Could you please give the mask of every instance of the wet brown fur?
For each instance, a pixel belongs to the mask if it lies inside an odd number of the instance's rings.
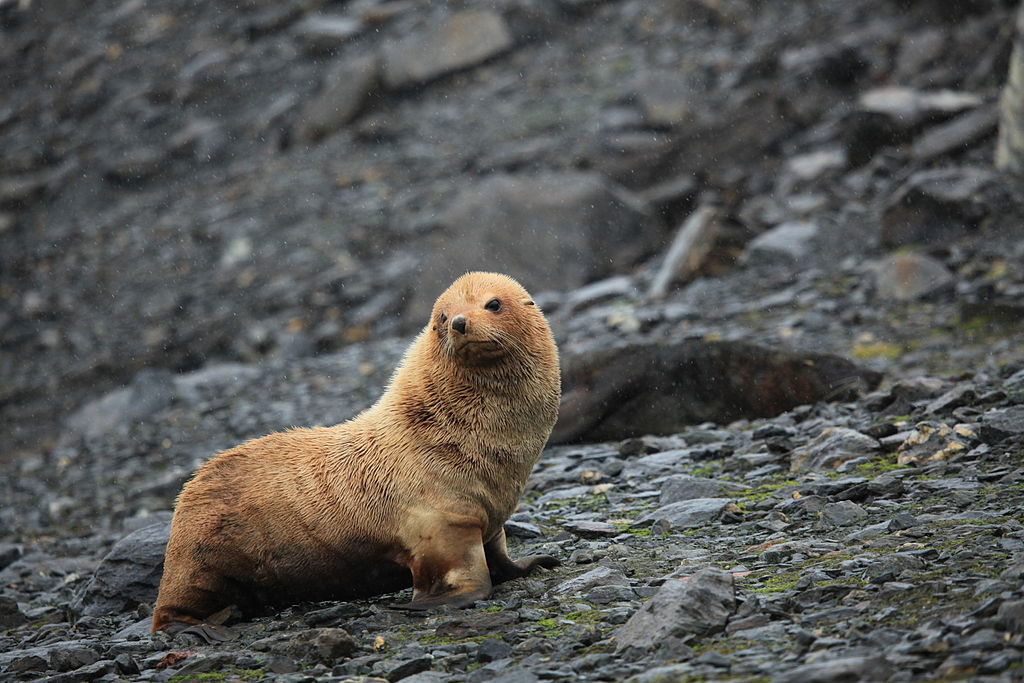
[[[179,495],[152,625],[153,631],[199,623],[227,605],[238,605],[246,614],[295,601],[361,598],[414,586],[412,608],[468,604],[489,594],[492,584],[525,574],[537,566],[554,566],[554,558],[530,557],[514,562],[507,556],[503,524],[515,508],[529,474],[556,420],[560,390],[557,352],[547,322],[522,286],[504,275],[471,272],[455,281],[436,301],[431,320],[409,348],[379,402],[350,421],[330,427],[290,430],[255,439],[223,452],[201,466]],[[454,331],[450,324],[458,314],[466,317],[465,335]],[[484,309],[495,298],[501,302],[500,313]]]

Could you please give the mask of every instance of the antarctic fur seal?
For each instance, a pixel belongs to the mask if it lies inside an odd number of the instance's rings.
[[[204,637],[217,637],[214,614],[233,604],[250,615],[268,607],[309,600],[356,599],[414,587],[412,601],[399,607],[421,610],[444,605],[463,607],[488,596],[493,585],[559,563],[551,556],[529,556],[514,562],[508,555],[503,525],[516,506],[528,476],[556,421],[560,392],[558,355],[549,325],[525,289],[506,275],[474,272],[460,277],[436,300],[430,321],[410,346],[377,403],[345,424],[273,433],[221,452],[200,467],[178,496],[152,626],[152,630],[206,629]]]

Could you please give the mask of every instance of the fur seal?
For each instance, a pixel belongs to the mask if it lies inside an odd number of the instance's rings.
[[[245,614],[299,601],[357,599],[414,587],[412,602],[397,607],[418,610],[447,605],[462,607],[488,596],[494,584],[526,575],[535,568],[558,566],[555,557],[533,555],[514,562],[508,555],[503,528],[556,421],[560,395],[559,359],[549,325],[524,288],[506,275],[473,272],[460,277],[436,300],[430,321],[412,343],[377,403],[348,422],[328,427],[289,430],[254,439],[220,453],[200,467],[178,496],[151,630],[209,629],[203,636],[216,638],[217,613],[234,604]]]

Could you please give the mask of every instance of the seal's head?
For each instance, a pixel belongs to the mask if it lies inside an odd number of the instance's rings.
[[[550,328],[528,292],[516,281],[505,275],[493,273],[470,272],[457,279],[437,300],[433,310],[429,333],[435,336],[438,347],[444,354],[465,366],[480,367],[499,365],[507,361],[522,363],[543,355],[551,342]]]

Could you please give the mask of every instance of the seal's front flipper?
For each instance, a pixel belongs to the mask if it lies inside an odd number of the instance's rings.
[[[413,600],[406,604],[393,606],[399,609],[423,611],[447,606],[457,608],[466,607],[489,596],[492,587],[482,540],[481,528],[478,522],[470,518],[460,519],[450,517],[433,523],[424,523],[418,541],[413,548],[408,566],[413,576]]]

